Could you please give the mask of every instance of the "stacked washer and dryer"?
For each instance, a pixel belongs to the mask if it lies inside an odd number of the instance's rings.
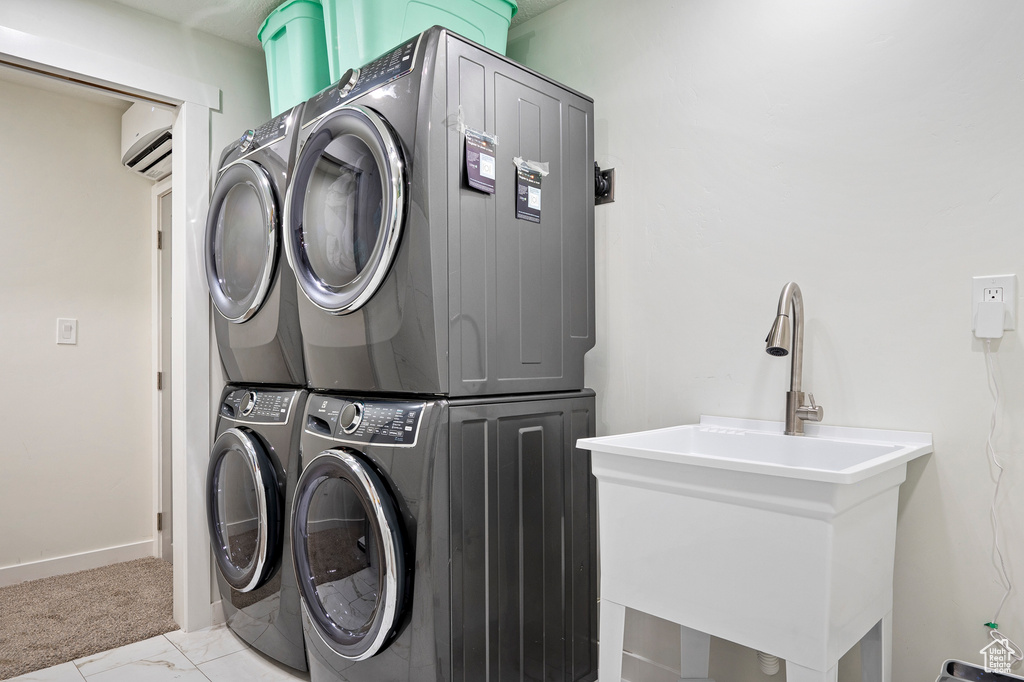
[[[281,215],[294,155],[297,129],[302,105],[245,134],[222,153],[207,221],[205,253],[207,277],[214,306],[214,328],[227,382],[219,404],[207,480],[207,514],[221,600],[228,626],[253,647],[287,665],[306,671],[306,660],[298,594],[292,562],[289,515],[299,464],[298,442],[307,394],[298,321],[296,285],[281,244]]]
[[[278,453],[287,525],[274,539],[269,513],[255,544],[282,541],[287,554],[277,575],[294,563],[290,584],[282,574],[279,605],[267,628],[294,614],[284,595],[297,588],[311,682],[439,682],[493,679],[595,680],[597,676],[596,502],[588,452],[574,449],[576,439],[594,434],[594,393],[583,387],[583,356],[594,344],[593,101],[438,26],[345,76],[296,111],[294,162],[288,163],[283,219],[254,204],[248,213],[280,228],[284,253],[266,284],[249,269],[255,246],[244,257],[219,241],[225,264],[211,263],[211,290],[228,280],[217,272],[242,272],[227,314],[216,330],[226,370],[266,362],[274,376],[227,388],[217,435],[234,454],[231,464],[250,478],[241,501],[256,498],[248,514],[233,512],[231,495],[219,493],[218,446],[210,463],[211,531],[226,600],[238,605],[233,629],[267,611],[241,606],[266,578],[233,579],[230,540],[252,527],[252,510],[261,511],[260,482],[272,468],[231,439],[272,428],[259,415],[271,414],[281,440],[260,442]],[[246,320],[249,283],[269,291],[291,284],[297,295],[278,294]],[[264,386],[285,386],[284,369],[299,356],[309,397],[295,383],[287,395]],[[210,235],[232,190],[219,191],[236,152],[229,151],[211,207]],[[527,202],[522,167],[544,201]],[[257,334],[238,333],[269,311]],[[481,172],[491,182],[468,184],[467,175]],[[285,431],[299,446],[284,455]]]

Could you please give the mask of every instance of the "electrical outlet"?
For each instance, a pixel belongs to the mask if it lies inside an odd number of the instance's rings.
[[[973,278],[972,301],[972,330],[976,330],[979,306],[983,302],[1003,302],[1003,330],[1012,330],[1016,329],[1017,311],[1017,278],[1015,274],[1008,275],[984,276],[977,276]]]
[[[1003,287],[988,287],[984,289],[983,296],[983,301],[1000,302],[1004,302],[1004,294]]]

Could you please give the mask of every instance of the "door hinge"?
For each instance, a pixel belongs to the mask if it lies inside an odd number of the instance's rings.
[[[162,231],[158,230],[157,235],[157,248],[158,250],[162,250],[163,243],[162,235]]]
[[[158,372],[157,375],[157,390],[162,390],[163,387],[162,372]]]
[[[162,531],[163,529],[163,516],[162,512],[161,512],[157,514],[157,531]]]

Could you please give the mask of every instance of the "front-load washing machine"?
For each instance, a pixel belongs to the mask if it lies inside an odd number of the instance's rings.
[[[206,274],[215,311],[213,324],[227,381],[248,384],[305,385],[305,380],[298,318],[296,285],[281,244],[281,217],[289,174],[294,160],[296,133],[303,105],[298,105],[256,129],[247,131],[239,140],[227,146],[222,154],[208,214],[205,241]]]
[[[287,518],[299,469],[299,439],[307,391],[228,386],[223,393],[208,473],[207,511],[209,527],[222,603],[229,628],[255,648],[290,667],[307,670],[298,594],[292,562],[290,526]]]
[[[309,387],[317,389],[426,395],[479,396],[582,389],[584,354],[594,345],[593,100],[437,26],[355,71],[305,103],[296,162],[285,203],[285,248],[300,289],[299,315]],[[524,178],[520,169],[536,169]]]
[[[312,682],[475,682],[480,680],[529,679],[572,682],[597,679],[597,609],[595,491],[588,452],[574,448],[575,440],[594,431],[594,393],[584,391],[519,399],[390,399],[311,393],[303,420],[301,471],[292,508],[293,550]]]

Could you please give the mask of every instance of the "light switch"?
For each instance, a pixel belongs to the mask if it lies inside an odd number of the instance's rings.
[[[77,319],[63,318],[57,318],[57,344],[77,345]]]

